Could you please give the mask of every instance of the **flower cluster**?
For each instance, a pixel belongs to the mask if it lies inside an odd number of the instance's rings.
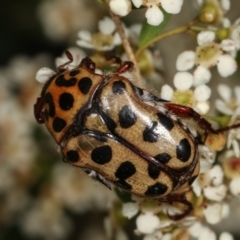
[[[148,24],[155,26],[159,25],[164,19],[164,15],[160,7],[170,14],[177,14],[180,12],[183,2],[183,0],[132,0],[133,5],[137,8],[141,7],[142,6],[147,7],[147,10],[145,14]],[[110,0],[109,5],[112,11],[116,14],[120,16],[124,16],[128,14],[132,9],[130,0],[121,0],[123,1],[115,0]]]

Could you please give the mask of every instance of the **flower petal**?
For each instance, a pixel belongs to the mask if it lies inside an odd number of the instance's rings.
[[[232,194],[236,196],[240,196],[240,177],[235,177],[237,178],[233,178],[230,183],[229,186],[229,188]]]
[[[147,213],[139,215],[136,220],[137,229],[142,233],[146,234],[150,234],[154,232],[160,225],[160,221],[158,217],[152,213],[151,212],[147,212]]]
[[[223,180],[224,174],[222,169],[220,165],[214,165],[212,169],[208,171],[208,174],[211,180],[212,185],[217,186],[221,184]]]
[[[185,51],[179,55],[176,62],[176,67],[178,71],[185,71],[190,69],[194,66],[195,62],[195,52],[193,51]]]
[[[137,214],[139,209],[139,205],[138,204],[133,202],[128,202],[130,203],[124,203],[122,207],[122,215],[128,218],[129,219],[130,219]]]
[[[110,34],[108,35],[110,35],[114,32],[116,28],[114,22],[108,17],[104,17],[103,19],[99,21],[98,26],[100,32],[106,35]],[[122,1],[117,1],[120,2]]]
[[[202,102],[203,102],[209,99],[211,95],[211,90],[207,85],[203,84],[204,85],[197,86],[194,91],[194,96],[197,101]]]
[[[237,64],[235,60],[229,55],[221,55],[218,60],[217,67],[219,74],[223,77],[227,77],[233,74],[237,69]]]
[[[209,103],[207,102],[199,102],[195,105],[197,106],[195,107],[198,112],[203,115],[207,114],[210,108]]]
[[[163,9],[167,12],[172,14],[176,14],[180,12],[181,11],[182,3],[183,5],[183,0],[161,0],[161,2]]]
[[[217,238],[215,232],[214,232],[210,229],[206,227],[204,227],[200,234],[199,238],[197,239],[200,240],[207,240],[205,239],[210,240],[216,240]]]
[[[193,73],[194,79],[193,85],[196,86],[207,83],[210,81],[211,77],[211,72],[205,67],[201,65],[199,65]]]
[[[88,31],[84,30],[82,30],[78,32],[78,37],[82,40],[90,42],[92,38],[92,34]]]
[[[233,110],[230,109],[225,102],[219,99],[217,99],[215,103],[216,109],[220,112],[227,115],[231,115],[233,114]]]
[[[130,0],[111,0],[109,3],[109,4],[111,11],[117,15],[121,16],[125,16],[131,11],[132,7]]]
[[[229,39],[224,39],[221,43],[221,45],[220,43],[222,49],[227,52],[233,51],[236,50],[235,42],[233,40]]]
[[[206,208],[203,211],[205,217],[207,222],[211,224],[216,224],[221,221],[222,217],[222,205],[219,203],[216,203],[212,204],[208,204]],[[206,239],[208,239],[207,237]]]
[[[227,232],[222,232],[219,237],[219,240],[234,240],[233,236],[229,233]]]
[[[208,43],[213,42],[213,41],[215,38],[215,33],[212,31],[204,31],[200,33],[197,36],[197,41],[199,45],[202,45]]]
[[[161,10],[155,5],[151,6],[153,7],[147,9],[145,16],[147,19],[147,23],[151,25],[156,26],[158,25],[163,21],[164,17],[164,16]]]
[[[46,83],[50,78],[52,76],[56,74],[57,73],[52,70],[52,69],[44,67],[44,68],[39,69],[36,74],[36,77],[35,77],[38,82],[42,83]]]
[[[192,85],[193,83],[193,75],[187,72],[179,72],[175,74],[173,82],[175,87],[179,90],[182,91],[188,90]]]
[[[143,4],[143,0],[132,0],[132,2],[136,8],[138,8]]]
[[[227,187],[223,184],[221,185],[220,185],[216,187],[209,186],[205,188],[204,188],[203,192],[204,190],[204,195],[209,199],[215,201],[222,201],[226,195],[227,189]]]
[[[161,89],[161,93],[160,95],[162,99],[170,101],[172,99],[174,91],[173,90],[169,85],[165,84],[166,85],[163,85]]]
[[[202,224],[199,222],[195,222],[195,223],[191,225],[188,229],[189,234],[193,237],[197,238],[201,233],[204,228]]]
[[[229,11],[230,7],[230,0],[221,0],[221,5],[224,11]]]
[[[232,91],[230,87],[226,84],[220,83],[217,87],[218,92],[222,99],[227,103],[229,102],[232,96]]]

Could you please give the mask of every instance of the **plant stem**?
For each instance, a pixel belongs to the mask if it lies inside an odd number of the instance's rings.
[[[154,38],[150,41],[145,44],[141,47],[139,48],[135,54],[136,59],[139,59],[140,56],[144,49],[145,49],[156,42],[168,37],[171,36],[181,33],[184,33],[188,31],[191,27],[193,25],[196,23],[196,20],[194,20],[188,24],[175,29],[169,31],[161,34]]]
[[[134,53],[126,35],[123,27],[119,17],[113,13],[112,13],[110,9],[109,8],[109,12],[111,17],[115,24],[117,31],[119,34],[121,38],[124,49],[130,61],[133,62],[134,66],[132,73],[135,79],[134,78],[134,83],[140,87],[143,87],[142,79],[138,65]],[[109,2],[108,0],[107,2]]]

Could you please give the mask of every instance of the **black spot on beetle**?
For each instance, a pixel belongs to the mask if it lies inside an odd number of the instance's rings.
[[[106,145],[99,147],[94,149],[91,154],[91,157],[92,161],[93,161],[98,164],[102,165],[111,161],[112,157],[112,150],[110,146]]]
[[[172,157],[167,153],[163,153],[156,155],[154,158],[160,162],[160,163],[165,164],[169,162],[169,161]]]
[[[120,110],[118,115],[119,117],[119,122],[121,127],[124,128],[128,128],[135,124],[135,123],[137,120],[137,116],[134,112],[129,106],[125,105],[126,106],[123,106],[121,110]]]
[[[125,88],[126,88],[125,83],[120,80],[118,81],[116,81],[113,83],[112,90],[114,94],[122,94],[124,92]]]
[[[53,121],[53,122],[52,126],[54,131],[57,132],[61,132],[64,128],[66,125],[65,119],[64,121],[62,118],[60,118],[56,117]]]
[[[177,158],[183,162],[185,162],[189,160],[191,153],[191,147],[189,141],[185,138],[183,139],[182,139],[179,143],[176,148],[176,154]]]
[[[67,80],[65,79],[64,74],[62,74],[56,78],[55,83],[56,85],[62,87],[60,86],[69,87],[74,86],[76,84],[77,80],[76,78],[71,78]]]
[[[146,196],[149,197],[156,197],[164,194],[167,190],[168,189],[166,185],[164,184],[159,183],[157,182],[156,184],[149,186],[147,191],[145,193]]]
[[[159,119],[159,121],[163,127],[165,127],[168,131],[172,131],[171,130],[174,126],[174,124],[172,120],[172,119],[165,115],[161,113],[158,113],[157,115]]]
[[[61,109],[66,111],[72,108],[74,102],[74,98],[72,94],[64,92],[64,93],[61,94],[59,98],[59,105]]]
[[[156,166],[152,164],[149,164],[148,167],[148,175],[153,179],[157,179],[160,173],[160,169]]]
[[[67,160],[71,162],[77,162],[80,158],[78,152],[74,150],[69,150],[66,154]]]
[[[80,73],[80,70],[74,69],[76,70],[71,70],[69,74],[69,75],[73,77]]]
[[[82,94],[83,93],[85,95],[88,93],[92,85],[92,80],[88,77],[84,77],[80,79],[78,83],[78,87]]]
[[[157,142],[158,140],[159,133],[157,132],[156,128],[158,125],[159,124],[155,121],[153,121],[151,126],[146,126],[146,127],[143,132],[143,137],[144,141],[151,142]]]
[[[118,167],[116,172],[115,173],[116,178],[118,178],[122,180],[124,180],[130,177],[135,174],[136,170],[135,166],[129,161],[124,161],[126,162],[121,163],[119,167]]]
[[[55,115],[55,106],[53,100],[52,94],[48,92],[45,96],[44,101],[45,99],[45,101],[49,106],[49,115],[50,117],[54,117]]]
[[[116,185],[116,186],[124,190],[129,191],[132,189],[132,186],[125,181],[120,179],[120,180],[112,182]]]

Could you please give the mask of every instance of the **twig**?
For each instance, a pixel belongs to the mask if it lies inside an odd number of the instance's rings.
[[[109,8],[109,12],[111,17],[115,24],[117,31],[119,34],[121,38],[123,46],[127,55],[129,60],[134,63],[134,68],[132,72],[135,79],[135,83],[140,87],[143,87],[142,79],[138,65],[133,51],[124,31],[124,29],[121,22],[119,17],[113,13],[112,13],[110,9]],[[108,0],[105,2],[109,3],[109,0]]]

